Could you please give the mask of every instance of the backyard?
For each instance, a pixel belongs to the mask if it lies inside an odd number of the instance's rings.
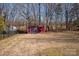
[[[79,55],[79,45],[78,47],[79,43],[79,3],[0,3],[0,56],[75,56]]]
[[[73,32],[75,31],[71,32],[73,31],[68,31],[66,32],[51,32],[39,33],[35,34],[31,33],[30,35],[30,33],[26,34],[17,34],[6,38],[2,40],[0,40],[0,55],[5,55],[3,56],[8,55],[6,56],[10,55],[8,56],[12,55],[10,56],[16,56],[14,55],[19,56],[17,55],[22,56],[35,56],[33,55],[38,56],[45,56],[43,55],[48,56],[59,56],[72,55],[70,56],[75,55],[79,55],[79,45],[78,47],[79,43],[79,32]]]

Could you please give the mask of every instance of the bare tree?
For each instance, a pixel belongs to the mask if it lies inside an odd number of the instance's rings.
[[[38,4],[39,8],[39,26],[41,22],[41,17],[40,6],[41,4],[40,3]]]
[[[76,26],[72,24],[75,22],[72,22],[79,19],[79,4],[75,3],[71,5],[73,6],[72,7],[69,12],[70,17],[69,24],[70,25],[69,30],[73,30],[74,28],[72,27]]]

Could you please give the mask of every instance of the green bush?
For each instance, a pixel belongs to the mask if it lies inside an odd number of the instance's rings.
[[[2,32],[3,31],[5,27],[4,19],[1,15],[0,18],[0,32]]]

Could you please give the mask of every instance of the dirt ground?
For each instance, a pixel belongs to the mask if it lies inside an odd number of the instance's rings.
[[[0,55],[3,56],[42,56],[40,55],[44,56],[43,55],[47,56],[56,55],[69,55],[67,56],[71,55],[71,56],[75,55],[79,55],[79,45],[78,47],[79,43],[79,32],[61,32],[63,33],[59,32],[49,32],[45,33],[41,33],[33,34],[34,33],[30,34],[17,34],[11,37],[4,39],[0,41]]]

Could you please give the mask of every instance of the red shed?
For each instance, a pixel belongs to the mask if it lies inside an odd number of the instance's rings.
[[[45,32],[44,26],[42,25],[38,25],[38,32]]]
[[[34,33],[41,32],[45,32],[44,26],[43,25],[39,25],[37,26],[29,26],[27,30],[28,33]]]

